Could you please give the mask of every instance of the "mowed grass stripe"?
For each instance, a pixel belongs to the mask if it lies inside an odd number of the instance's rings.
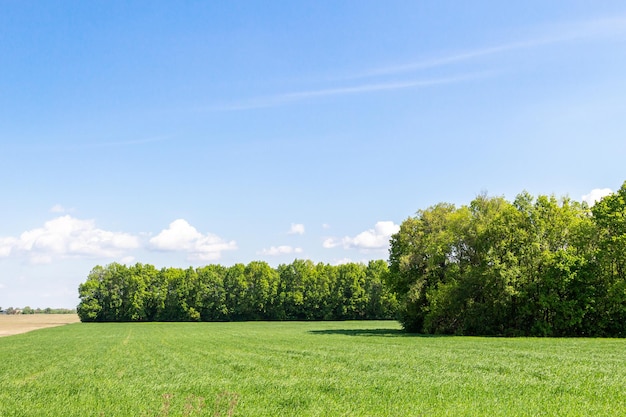
[[[488,415],[493,416],[578,415],[626,415],[626,341],[619,339],[517,339],[462,337],[420,337],[403,334],[395,322],[377,321],[373,322],[307,322],[191,323],[119,323],[73,324],[0,339],[0,375],[2,382],[0,393],[0,416],[164,416],[163,404],[169,403],[168,415],[227,415],[230,401],[236,416],[351,416]]]

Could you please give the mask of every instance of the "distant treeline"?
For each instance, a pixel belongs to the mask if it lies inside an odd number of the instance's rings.
[[[458,207],[444,202],[422,211],[402,222],[399,232],[392,237],[390,256],[390,283],[398,297],[401,322],[407,330],[416,332],[473,335],[592,336],[626,337],[626,182],[619,191],[604,198],[592,207],[567,198],[557,199],[553,196],[540,196],[535,198],[527,193],[519,194],[512,203],[500,197],[477,196],[469,205]]]
[[[258,261],[230,266],[212,265],[196,268],[170,268],[156,269],[153,265],[141,264],[130,266],[113,263],[106,266],[96,266],[90,273],[86,281],[79,286],[80,303],[77,310],[82,322],[151,321],[212,321],[389,319],[396,318],[397,303],[394,295],[389,292],[385,284],[389,270],[385,260],[372,261],[367,264],[353,263],[335,266],[304,260],[296,260],[292,263],[272,268],[267,263]]]
[[[3,310],[0,306],[0,313],[12,315],[17,314],[76,314],[76,309],[54,308],[43,308],[45,309],[37,308],[34,309],[29,306],[25,306],[24,308],[9,307]]]

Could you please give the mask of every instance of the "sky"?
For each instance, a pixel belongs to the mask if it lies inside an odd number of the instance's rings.
[[[275,266],[298,258],[333,264],[388,258],[389,239],[404,219],[441,201],[464,205],[481,193],[513,199],[520,191],[591,201],[618,189],[626,179],[626,4],[622,1],[547,1],[505,2],[483,1],[232,1],[228,2],[166,1],[0,1],[0,306],[74,308],[79,302],[77,289],[94,266],[115,262],[183,268],[218,263],[226,266],[260,260]]]

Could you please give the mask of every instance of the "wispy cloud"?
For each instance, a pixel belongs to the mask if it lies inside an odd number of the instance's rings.
[[[82,141],[77,139],[70,142],[69,140],[64,142],[58,141],[50,141],[43,143],[22,145],[20,144],[16,146],[17,149],[31,152],[72,151],[77,151],[93,149],[114,148],[118,148],[148,145],[168,141],[172,139],[171,137],[153,137],[153,138],[122,140],[103,140],[95,141],[86,139]]]
[[[381,67],[368,70],[345,77],[345,79],[352,79],[397,74],[432,68],[441,67],[478,58],[526,49],[581,40],[587,40],[618,37],[623,38],[626,34],[626,16],[614,17],[563,23],[544,29],[542,34],[527,39],[462,51],[443,56],[431,58],[390,66]]]
[[[132,140],[112,141],[106,141],[92,142],[78,143],[66,146],[66,149],[71,150],[81,149],[102,148],[108,148],[123,147],[145,145],[156,143],[164,142],[170,140],[170,137],[153,137],[155,138],[136,139]]]
[[[433,86],[457,83],[486,77],[494,74],[496,72],[490,71],[491,72],[470,73],[457,76],[416,80],[394,81],[378,83],[370,83],[350,86],[293,92],[253,98],[209,108],[209,110],[216,111],[235,111],[275,107],[295,102],[324,97],[350,95],[397,90],[424,88]]]
[[[536,40],[534,41],[524,41],[490,47],[459,52],[455,54],[412,62],[391,66],[376,68],[352,75],[350,78],[362,78],[386,75],[391,75],[438,67],[442,67],[447,65],[469,60],[480,57],[498,54],[519,49],[527,48],[552,42],[545,40]]]
[[[298,247],[294,247],[286,245],[282,245],[280,246],[272,246],[268,249],[264,249],[256,253],[260,255],[275,256],[291,254],[299,254],[303,252],[302,248]]]
[[[66,210],[63,206],[59,204],[55,204],[54,206],[50,208],[50,212],[55,213],[65,213],[66,211]]]
[[[456,52],[446,55],[428,58],[416,61],[358,71],[336,78],[334,82],[379,77],[390,77],[400,74],[447,66],[476,59],[505,53],[580,40],[588,40],[612,38],[624,38],[626,34],[626,15],[616,17],[602,18],[562,23],[545,27],[535,31],[536,35],[520,40]],[[324,97],[349,95],[419,88],[463,82],[495,75],[496,71],[472,73],[465,72],[455,76],[437,78],[402,80],[391,80],[354,85],[290,92],[239,100],[210,107],[203,110],[216,111],[239,111],[275,107],[301,101]]]

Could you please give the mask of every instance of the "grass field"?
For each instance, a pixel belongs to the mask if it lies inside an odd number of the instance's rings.
[[[333,322],[281,323],[235,323],[73,324],[0,338],[0,416],[258,416],[535,416],[539,415],[626,416],[626,341],[618,339],[516,339],[460,337],[424,337],[404,335],[394,322]]]

